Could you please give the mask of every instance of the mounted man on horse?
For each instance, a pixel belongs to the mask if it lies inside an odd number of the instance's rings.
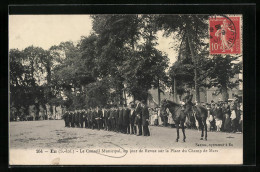
[[[206,123],[207,113],[207,109],[202,106],[198,105],[195,106],[191,101],[192,97],[191,98],[189,97],[188,101],[184,102],[186,103],[183,102],[180,104],[174,102],[169,100],[162,100],[161,107],[161,113],[164,114],[168,112],[172,117],[175,123],[176,127],[177,135],[176,142],[178,142],[179,138],[179,127],[181,126],[183,134],[183,142],[185,142],[186,138],[185,132],[185,128],[184,124],[187,116],[191,113],[194,113],[195,115],[196,120],[197,120],[202,131],[201,136],[201,140],[203,140],[204,134],[204,129],[205,131],[205,140],[207,140],[207,128]]]

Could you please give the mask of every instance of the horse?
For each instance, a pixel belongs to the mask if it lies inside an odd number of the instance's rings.
[[[201,140],[203,140],[204,132],[204,127],[205,129],[205,140],[207,140],[207,126],[206,122],[207,114],[207,109],[202,106],[194,106],[192,102],[189,102],[185,104],[184,109],[182,109],[182,105],[179,104],[169,100],[166,100],[166,99],[162,101],[161,106],[161,112],[162,114],[166,113],[166,109],[168,108],[171,113],[176,126],[177,135],[176,142],[178,142],[179,138],[179,126],[180,124],[182,129],[183,135],[183,141],[184,143],[186,139],[184,123],[186,119],[187,114],[191,113],[191,112],[195,113],[195,117],[198,122],[201,129],[202,129]]]
[[[201,129],[202,133],[201,134],[201,139],[199,140],[203,140],[204,134],[205,132],[205,140],[207,140],[207,124],[208,110],[203,106],[199,105],[195,105],[191,102],[187,102],[185,105],[185,109],[186,113],[192,112],[194,114],[195,118],[196,119],[198,123],[199,129]]]
[[[183,107],[179,104],[165,99],[166,100],[162,100],[161,107],[161,114],[164,115],[165,115],[167,109],[169,109],[169,110],[172,115],[172,117],[176,127],[177,135],[176,142],[178,142],[179,138],[179,126],[180,124],[182,129],[183,135],[183,141],[184,143],[186,139],[184,123],[186,119],[186,114],[182,108]]]

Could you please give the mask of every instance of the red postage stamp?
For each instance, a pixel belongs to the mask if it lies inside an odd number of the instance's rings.
[[[241,16],[226,16],[222,15],[224,16],[218,16],[210,17],[209,19],[209,23],[210,43],[210,54],[241,54],[241,25]]]

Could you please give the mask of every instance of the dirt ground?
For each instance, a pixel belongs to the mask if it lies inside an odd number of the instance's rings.
[[[243,134],[215,132],[208,132],[208,141],[200,140],[200,132],[194,130],[186,129],[186,136],[187,138],[185,143],[182,142],[182,133],[180,129],[180,141],[175,143],[176,136],[176,132],[175,128],[162,127],[156,126],[149,126],[151,134],[150,137],[123,134],[109,131],[99,130],[94,130],[82,128],[64,128],[64,120],[47,120],[43,121],[33,121],[11,122],[9,126],[10,136],[10,149],[21,149],[44,148],[87,148],[110,147],[114,145],[119,145],[125,148],[162,148],[185,148],[200,147],[199,144],[206,144],[207,146],[210,144],[233,144],[232,148],[243,148]]]

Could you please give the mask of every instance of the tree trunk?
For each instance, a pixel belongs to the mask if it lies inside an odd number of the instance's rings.
[[[160,94],[160,83],[159,82],[160,80],[158,78],[158,105],[160,106],[161,99]]]
[[[222,95],[222,100],[224,101],[228,101],[228,90],[226,86],[223,86],[222,89],[221,93]]]
[[[124,96],[124,104],[127,105],[126,92],[127,91],[123,90]]]
[[[198,78],[197,62],[197,59],[195,58],[194,49],[190,39],[190,35],[188,34],[187,33],[188,39],[188,43],[190,48],[192,59],[194,66],[194,73],[195,77],[194,75],[195,89],[195,99],[199,104],[200,102],[200,98],[199,85],[197,77]]]
[[[177,80],[174,76],[174,100],[177,104],[178,103],[177,92]]]
[[[40,107],[39,103],[36,103],[35,106],[35,110],[36,120],[39,120],[39,114],[40,110],[39,105]]]
[[[51,81],[51,69],[48,65],[48,67],[46,67],[47,73],[47,84],[49,87],[49,85]]]

